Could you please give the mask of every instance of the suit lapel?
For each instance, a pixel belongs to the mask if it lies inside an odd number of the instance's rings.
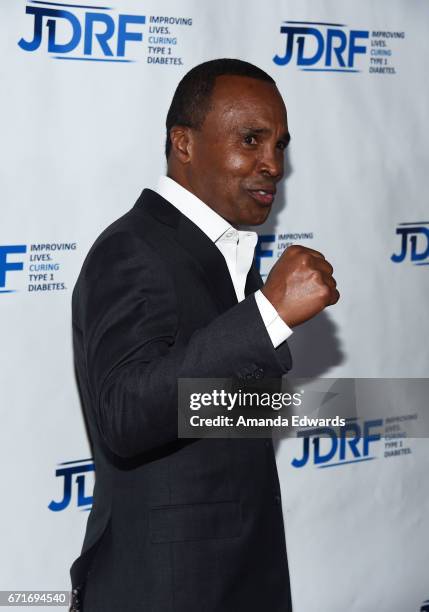
[[[219,303],[223,310],[227,310],[237,303],[237,299],[235,291],[226,262],[222,254],[217,247],[196,225],[183,215],[182,215],[178,226],[177,239],[179,243],[191,256],[200,268],[202,272],[202,278],[209,289],[215,301]]]
[[[175,207],[155,192],[145,189],[137,202],[135,207],[142,207],[160,222],[175,228],[175,237],[180,247],[186,251],[200,271],[202,281],[206,285],[214,300],[219,306],[222,311],[227,310],[237,303],[237,298],[225,259],[214,243],[191,221]]]

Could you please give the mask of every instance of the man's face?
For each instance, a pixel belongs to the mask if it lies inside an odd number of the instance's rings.
[[[246,77],[229,75],[217,78],[211,101],[211,107],[200,130],[191,130],[189,161],[186,169],[188,188],[203,201],[233,225],[258,225],[264,222],[268,216],[273,202],[277,184],[283,176],[284,162],[284,151],[289,141],[286,110],[282,99],[276,87],[271,83]]]

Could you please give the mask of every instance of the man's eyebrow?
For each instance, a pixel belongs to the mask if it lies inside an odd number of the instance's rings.
[[[258,134],[268,134],[272,131],[270,129],[261,127],[251,126],[244,126],[243,129],[243,131],[247,131],[252,132]]]
[[[252,126],[245,126],[243,129],[255,132],[256,133],[268,133],[270,130],[267,128],[258,127]]]

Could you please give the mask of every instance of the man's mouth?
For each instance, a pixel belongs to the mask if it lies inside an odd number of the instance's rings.
[[[248,192],[251,196],[254,199],[260,203],[267,206],[272,205],[275,195],[275,190],[271,188],[269,189],[249,189]]]

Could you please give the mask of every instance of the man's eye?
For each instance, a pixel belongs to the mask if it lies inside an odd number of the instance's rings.
[[[277,144],[277,148],[278,148],[283,151],[285,150],[287,145],[286,146],[286,142],[282,141],[279,141]]]
[[[253,135],[246,135],[244,138],[244,142],[249,145],[253,145],[257,144],[257,141],[255,136]]]

